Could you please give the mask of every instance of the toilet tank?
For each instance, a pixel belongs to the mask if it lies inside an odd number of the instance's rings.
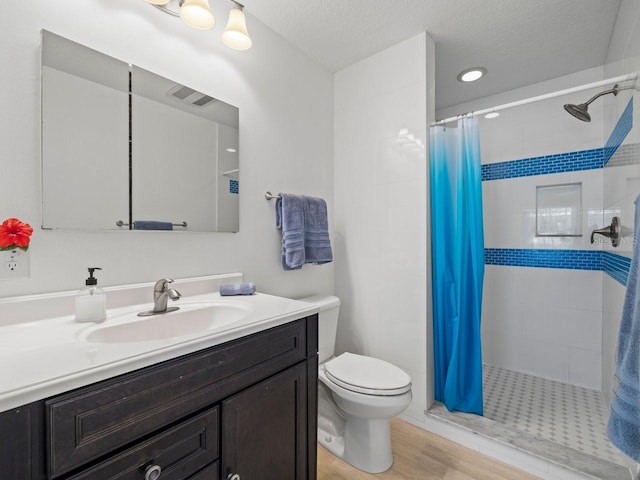
[[[299,299],[301,301],[317,305],[319,308],[318,333],[319,337],[319,362],[321,363],[331,358],[334,354],[336,336],[338,321],[340,303],[340,299],[335,296],[312,296]]]

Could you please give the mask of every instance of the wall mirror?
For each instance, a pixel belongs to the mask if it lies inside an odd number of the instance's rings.
[[[209,232],[237,232],[239,224],[239,180],[238,109],[213,97],[138,67],[113,58],[47,31],[42,31],[41,89],[42,125],[42,226],[46,229],[134,230],[163,230]]]

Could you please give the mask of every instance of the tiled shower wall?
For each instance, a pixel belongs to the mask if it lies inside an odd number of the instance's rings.
[[[618,270],[628,269],[633,247],[634,209],[634,201],[640,193],[640,154],[635,154],[633,163],[617,161],[630,150],[635,150],[640,140],[638,124],[640,120],[636,109],[633,128],[618,151],[604,169],[604,207],[605,222],[610,222],[613,216],[618,216],[626,234],[618,248],[605,247],[605,258],[615,265],[623,265]],[[613,268],[608,268],[604,278],[603,291],[603,383],[602,388],[607,402],[610,402],[614,380],[615,364],[615,354],[618,342],[618,333],[626,289],[626,275],[622,275]],[[621,109],[617,99],[607,107],[615,110]],[[629,102],[629,96],[625,97]]]
[[[605,222],[614,216],[620,216],[623,227],[634,228],[634,201],[640,192],[640,91],[625,91],[614,97],[609,95],[604,104],[605,130],[612,130],[629,106],[629,101],[633,97],[632,127],[604,169],[604,208]],[[615,367],[615,354],[618,342],[618,334],[625,293],[626,276],[619,272],[629,265],[632,252],[632,235],[627,235],[619,248],[605,247],[604,257],[614,265],[606,270],[603,282],[603,379],[602,389],[607,403],[611,401]],[[618,14],[620,27],[616,27],[612,37],[604,69],[606,78],[640,71],[640,3],[632,0],[623,0]]]
[[[632,237],[629,228],[621,246],[614,248],[609,240],[596,236],[596,245],[602,245],[607,251],[588,249],[551,249],[554,243],[568,243],[570,239],[533,237],[531,227],[535,225],[535,214],[527,222],[529,244],[550,245],[543,249],[487,248],[486,264],[491,265],[545,268],[542,281],[565,277],[561,285],[552,285],[556,296],[546,293],[542,299],[527,287],[522,295],[513,295],[523,301],[517,305],[542,318],[535,323],[541,326],[548,322],[546,331],[503,318],[505,305],[493,303],[486,305],[485,313],[489,315],[487,332],[497,324],[500,328],[489,333],[485,346],[490,342],[511,342],[514,338],[505,338],[504,331],[515,331],[515,337],[528,336],[523,345],[492,350],[484,357],[489,364],[502,365],[506,358],[510,368],[522,371],[531,371],[530,359],[521,355],[520,350],[536,354],[535,374],[597,389],[610,390],[620,314],[602,319],[597,318],[602,305],[601,295],[593,291],[598,270],[602,270],[608,275],[602,280],[619,310],[629,268]],[[492,181],[534,176],[539,184],[558,178],[558,172],[575,171],[574,181],[582,176],[583,196],[583,215],[589,224],[582,237],[589,238],[589,231],[598,228],[598,219],[602,217],[604,226],[610,224],[612,216],[618,216],[628,221],[633,219],[633,202],[640,189],[640,178],[637,170],[640,150],[631,133],[634,125],[634,106],[630,93],[621,92],[617,100],[613,96],[605,108],[615,110],[615,125],[602,124],[605,131],[611,132],[602,148],[483,165],[484,191],[489,192],[502,187],[490,185]],[[607,207],[602,215],[597,207],[598,184],[583,182],[594,175],[591,171],[602,172],[607,200],[601,199]],[[496,221],[496,210],[504,207],[485,208],[485,221]],[[548,272],[548,269],[592,271],[581,274],[574,272]],[[523,196],[534,186],[521,182]],[[574,246],[584,248],[584,241],[575,238]],[[580,293],[590,291],[596,296],[587,299]],[[497,225],[490,224],[490,232],[495,233]],[[557,183],[569,183],[560,176]],[[498,304],[499,310],[488,314]],[[493,242],[500,242],[500,238],[491,238]],[[508,356],[511,351],[514,355],[513,361]],[[611,279],[619,285],[610,285]],[[487,293],[485,300],[493,296]]]
[[[570,116],[562,108],[563,103],[581,103],[597,92],[590,90],[503,111],[500,117],[491,120],[481,119],[480,128],[483,171],[483,206],[487,263],[485,272],[482,323],[483,360],[492,365],[600,390],[602,377],[602,297],[601,244],[591,245],[588,240],[592,229],[603,227],[602,168],[603,149],[606,139],[603,130],[602,104],[591,104],[592,123],[584,123]],[[536,186],[582,183],[582,237],[536,237]],[[496,105],[603,79],[602,68],[597,68],[482,100],[482,107]],[[472,111],[480,105],[456,106],[455,111]]]
[[[591,230],[602,226],[602,170],[592,170],[544,174],[483,182],[485,234],[485,245],[488,250],[486,266],[482,321],[483,358],[486,363],[568,383],[599,389],[601,381],[601,345],[602,281],[600,246],[588,244]],[[581,237],[535,237],[536,186],[581,182],[583,214]],[[505,250],[512,255],[502,255],[496,260],[494,254]],[[567,115],[566,122],[578,121]],[[492,157],[483,153],[484,162]]]
[[[570,122],[564,137],[567,147],[580,146],[578,150],[544,151],[545,139],[553,134],[540,129],[562,130],[566,121],[576,121],[559,109],[560,101],[552,100],[519,108],[515,115],[508,111],[496,120],[482,120],[481,129],[486,268],[483,304],[483,355],[485,363],[599,390],[610,391],[613,376],[615,347],[633,241],[630,228],[620,247],[615,248],[603,237],[597,236],[593,246],[589,242],[591,230],[610,224],[612,216],[621,216],[624,227],[633,227],[633,202],[640,191],[640,144],[633,126],[638,124],[630,91],[604,101],[590,124],[581,123],[584,132],[575,129]],[[577,237],[536,237],[536,187],[580,182],[582,189],[582,235]],[[506,150],[495,138],[495,131],[505,136],[518,134],[521,158],[502,159],[517,150]],[[535,113],[541,111],[549,117],[542,119],[536,135],[531,135],[529,118],[542,118]],[[603,289],[608,302],[603,318]],[[604,133],[600,141],[594,126]],[[574,99],[560,99],[564,103],[573,103]]]

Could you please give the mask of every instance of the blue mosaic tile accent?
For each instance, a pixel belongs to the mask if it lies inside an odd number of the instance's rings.
[[[592,149],[572,152],[535,157],[496,163],[484,164],[481,166],[482,172],[482,181],[495,180],[520,177],[576,171],[598,169],[603,167],[603,148]]]
[[[631,258],[623,256],[606,251],[604,251],[602,257],[602,270],[608,275],[624,286],[628,285],[627,284],[631,262]]]
[[[578,270],[601,270],[624,286],[626,286],[630,268],[631,258],[606,251],[582,250],[519,249],[509,249],[487,248],[485,252],[485,265],[516,266],[546,268],[554,268]]]
[[[597,250],[567,250],[545,249],[515,249],[485,248],[485,265],[492,265],[518,266],[529,267],[552,268],[579,270],[594,270],[598,271],[602,269],[602,252]]]
[[[631,130],[633,125],[633,98],[631,98],[624,111],[618,121],[604,147],[603,163],[606,167],[607,164],[626,137]]]
[[[239,181],[237,180],[229,180],[229,189],[230,193],[235,194],[239,194]]]

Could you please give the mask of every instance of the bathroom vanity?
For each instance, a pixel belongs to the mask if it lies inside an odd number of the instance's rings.
[[[75,375],[67,375],[67,386],[74,386],[96,376],[109,377],[86,385],[66,388],[64,379],[45,382],[58,393],[0,412],[0,478],[10,480],[188,479],[193,480],[316,479],[317,377],[317,314],[299,302],[287,300],[269,313],[260,314],[259,302],[278,304],[278,298],[260,294],[242,301],[254,304],[249,321],[237,322],[223,331],[191,336],[174,344],[170,341],[130,342],[152,352],[140,355],[147,366],[110,377],[109,373],[140,365],[141,359],[128,353],[119,361],[112,361],[116,352],[130,352],[135,345],[104,345],[109,361],[97,363],[94,351],[88,377],[78,370]],[[225,301],[206,294],[198,299],[209,298],[217,305]],[[4,406],[12,395],[6,394]],[[56,362],[55,357],[42,362]],[[70,319],[59,319],[61,325]],[[25,386],[30,391],[39,389]]]

